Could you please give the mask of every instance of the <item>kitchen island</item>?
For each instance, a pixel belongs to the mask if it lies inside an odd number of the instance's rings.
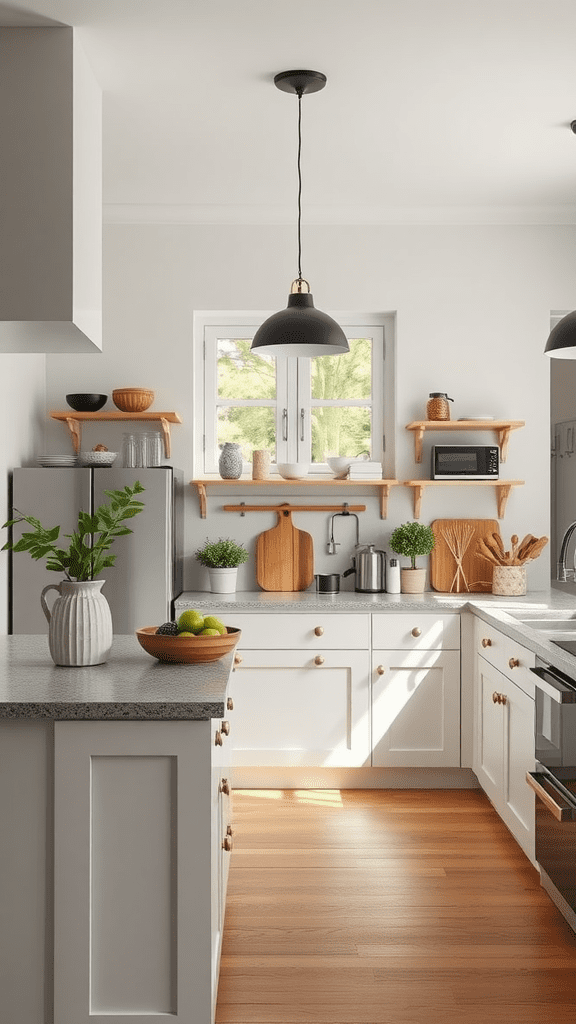
[[[231,847],[228,727],[232,654],[214,663],[194,666],[161,664],[142,651],[135,636],[115,636],[110,657],[104,665],[78,668],[57,667],[51,662],[46,636],[0,636],[0,725],[1,901],[4,923],[0,939],[0,1019],[25,1024],[116,1024],[128,1015],[135,1024],[167,1018],[184,1024],[209,1024],[214,1017],[228,865]]]

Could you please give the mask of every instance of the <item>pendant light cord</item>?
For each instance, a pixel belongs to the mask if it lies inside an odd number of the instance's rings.
[[[302,281],[301,258],[302,247],[301,242],[301,223],[302,201],[302,185],[301,162],[302,135],[301,128],[302,106],[302,91],[298,91],[298,148],[297,159],[298,181],[298,280]]]

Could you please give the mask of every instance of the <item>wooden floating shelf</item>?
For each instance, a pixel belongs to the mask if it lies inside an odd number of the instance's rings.
[[[72,411],[51,411],[50,416],[55,419],[66,422],[71,433],[74,450],[76,454],[81,450],[81,426],[84,421],[112,421],[116,420],[129,421],[151,421],[160,422],[164,443],[165,457],[170,458],[171,448],[170,423],[183,423],[181,418],[176,412],[159,412],[149,411],[138,413],[128,413],[120,411],[77,412]]]
[[[407,425],[406,429],[414,432],[415,450],[415,461],[420,464],[422,460],[423,437],[426,431],[493,431],[497,436],[501,463],[506,461],[510,431],[526,426],[525,421],[507,420],[463,420],[449,421],[414,421]]]
[[[512,487],[524,485],[524,481],[519,480],[509,481],[461,480],[414,480],[410,481],[402,481],[403,485],[413,488],[414,494],[414,519],[420,519],[421,503],[425,487],[444,486],[462,486],[491,487],[495,488],[497,494],[498,518],[503,519],[505,514],[505,510]]]
[[[255,488],[274,489],[278,491],[297,486],[307,489],[314,487],[346,490],[366,487],[378,490],[380,498],[380,514],[382,519],[387,518],[387,505],[391,486],[398,486],[400,482],[396,480],[375,479],[357,480],[338,480],[332,477],[324,479],[307,477],[300,480],[287,480],[277,477],[264,480],[254,480],[250,478],[231,479],[213,478],[198,479],[190,481],[190,485],[196,487],[198,493],[201,518],[206,518],[207,510],[207,490],[212,487],[219,486],[236,489],[241,488],[245,490]],[[316,506],[317,511],[322,511],[324,506]]]

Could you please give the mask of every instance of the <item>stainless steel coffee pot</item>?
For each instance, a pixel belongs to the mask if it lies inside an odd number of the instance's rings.
[[[376,593],[384,592],[386,588],[386,551],[376,550],[374,544],[356,546],[356,553],[352,558],[352,567],[344,572],[343,577],[355,573],[355,592]]]

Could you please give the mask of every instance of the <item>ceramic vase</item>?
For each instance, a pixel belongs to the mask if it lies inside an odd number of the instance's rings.
[[[49,624],[48,642],[51,655],[56,665],[65,666],[87,666],[100,664],[106,661],[111,649],[113,636],[111,612],[106,597],[100,592],[105,580],[95,580],[82,582],[63,581],[58,585],[51,584],[45,587],[41,594],[41,605]],[[57,590],[58,596],[50,610],[45,596],[49,590]]]
[[[214,593],[234,593],[236,589],[237,573],[237,566],[230,568],[208,568],[211,590]]]
[[[229,442],[220,446],[221,452],[219,459],[219,470],[220,476],[224,479],[239,479],[242,473],[242,457],[240,444]]]
[[[401,580],[401,591],[405,594],[416,594],[424,592],[426,574],[426,570],[421,568],[402,568],[400,572]]]

